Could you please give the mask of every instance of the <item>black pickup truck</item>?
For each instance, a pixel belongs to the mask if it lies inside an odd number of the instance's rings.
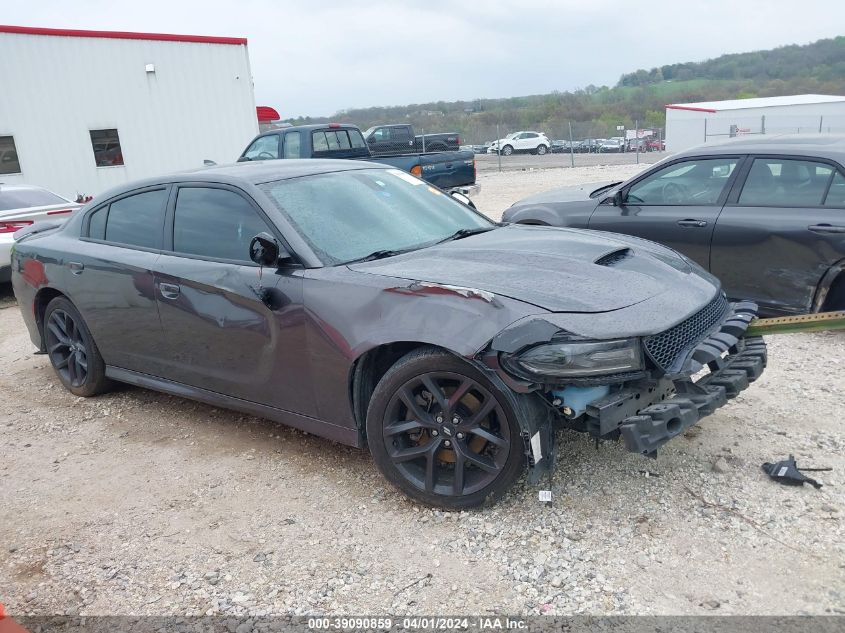
[[[363,133],[364,137],[373,156],[383,156],[403,154],[410,151],[421,152],[436,152],[452,150],[458,150],[460,145],[460,138],[458,133],[442,133],[419,135],[415,135],[413,127],[408,124],[390,124],[371,127]]]
[[[478,190],[474,154],[470,151],[454,151],[415,153],[389,156],[373,156],[357,126],[332,123],[288,127],[267,131],[255,137],[239,157],[237,162],[276,159],[322,158],[370,160],[392,166],[412,174],[444,190],[456,190],[466,195],[470,195]]]

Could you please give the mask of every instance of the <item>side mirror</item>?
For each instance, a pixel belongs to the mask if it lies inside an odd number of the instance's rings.
[[[456,200],[467,206],[472,206],[470,198],[464,194],[457,191],[453,191],[449,194]]]
[[[214,161],[209,159],[205,159],[203,162],[204,166],[215,166],[218,164]]]
[[[238,158],[236,162],[247,162],[251,160],[251,159],[245,156],[242,156]]]
[[[370,144],[375,142],[375,137],[371,135],[367,138],[367,142],[370,143]]]
[[[624,206],[624,199],[623,195],[622,190],[618,190],[613,197],[613,205],[619,207]]]
[[[289,254],[279,245],[275,238],[266,232],[262,232],[251,239],[250,246],[250,259],[254,262],[262,266],[269,267],[276,267],[284,259],[288,258]]]

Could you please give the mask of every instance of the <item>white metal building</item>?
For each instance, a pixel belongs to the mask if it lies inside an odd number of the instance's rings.
[[[72,199],[79,194],[92,195],[126,181],[169,172],[202,167],[205,158],[220,163],[233,162],[259,129],[246,39],[142,33],[62,30],[0,25],[0,183],[40,185]]]
[[[676,152],[705,143],[719,142],[734,136],[753,134],[818,133],[845,133],[845,96],[839,96],[806,94],[798,95],[666,105],[666,150]]]

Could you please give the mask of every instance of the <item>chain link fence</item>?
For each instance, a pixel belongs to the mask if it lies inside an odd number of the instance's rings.
[[[559,161],[562,166],[595,165],[602,160],[594,155],[627,154],[626,162],[639,162],[641,154],[665,151],[664,131],[662,127],[639,126],[637,121],[630,125],[561,120],[542,124],[518,124],[470,122],[461,138],[461,149],[471,149],[475,154],[496,156],[506,161],[515,155],[555,155],[569,160]]]
[[[730,118],[725,117],[713,118],[704,118],[701,142],[708,143],[741,136],[773,134],[845,134],[845,116],[839,115],[760,115],[762,116]]]

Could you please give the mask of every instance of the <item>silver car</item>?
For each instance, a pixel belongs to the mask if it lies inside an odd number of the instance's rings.
[[[11,270],[10,265],[10,255],[14,233],[35,223],[47,220],[56,221],[64,221],[81,205],[40,187],[27,185],[0,185],[0,284],[10,281]]]

